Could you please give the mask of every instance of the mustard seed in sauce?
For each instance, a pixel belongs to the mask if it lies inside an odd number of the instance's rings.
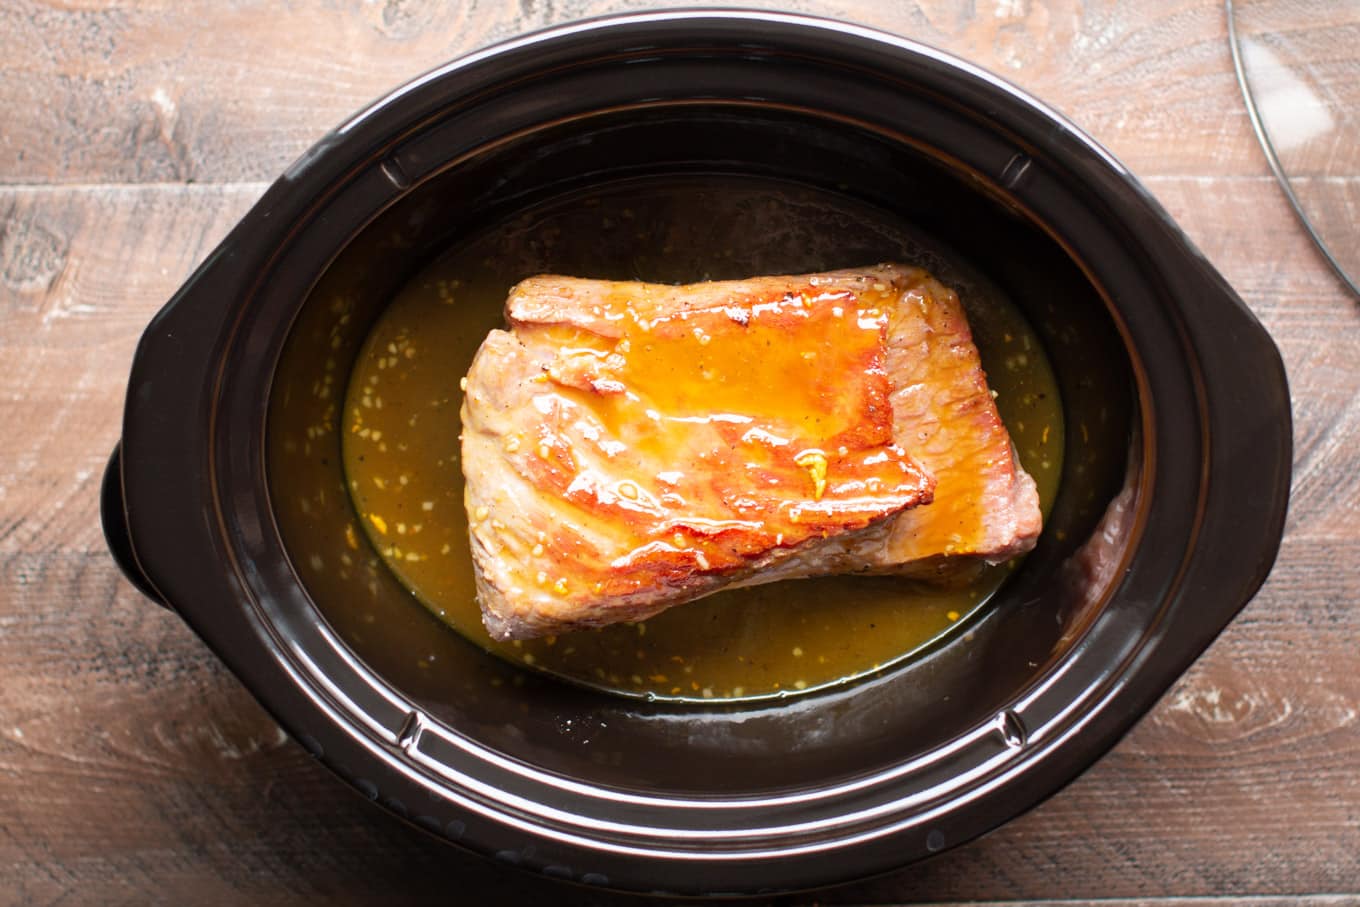
[[[533,228],[508,225],[434,263],[402,289],[372,327],[354,366],[343,407],[313,426],[323,430],[343,412],[342,443],[347,484],[361,527],[380,549],[377,557],[433,614],[475,643],[516,663],[614,692],[670,699],[747,699],[812,690],[889,665],[957,628],[960,635],[1010,572],[1005,566],[984,570],[970,589],[937,589],[890,577],[845,576],[794,581],[727,591],[634,624],[526,642],[495,643],[486,636],[476,604],[459,454],[458,396],[473,352],[501,317],[508,286],[535,270],[503,274],[507,267],[487,251],[544,243],[543,217]],[[1037,481],[1046,508],[1051,504],[1062,469],[1063,429],[1055,382],[1033,330],[1006,300],[984,288],[962,295],[996,401],[1022,461]],[[741,277],[731,264],[719,275],[713,259],[685,259],[662,230],[643,257],[628,261],[625,276],[679,283],[698,275]],[[505,452],[551,460],[560,454],[546,438],[508,436]],[[676,190],[658,190],[658,204],[712,207],[716,196],[682,199]],[[723,207],[774,192],[736,185],[726,192]],[[815,491],[825,459],[806,458],[809,488]],[[543,571],[535,579],[540,588],[556,590],[561,578]],[[534,543],[535,556],[555,550],[546,532]],[[619,202],[606,199],[596,211],[618,218]],[[479,504],[470,517],[478,523],[491,518],[491,508]],[[667,537],[677,550],[690,545],[682,532]],[[359,551],[359,539],[351,528],[343,545]],[[866,263],[825,261],[804,270]],[[640,489],[620,486],[617,494],[628,499]],[[404,547],[381,548],[399,537]],[[312,393],[329,392],[323,380]]]

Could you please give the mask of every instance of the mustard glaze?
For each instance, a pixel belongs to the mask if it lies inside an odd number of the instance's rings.
[[[476,534],[491,551],[512,546],[499,565],[498,583],[549,612],[747,567],[750,559],[832,534],[855,530],[927,497],[933,481],[894,440],[886,355],[886,289],[866,293],[775,290],[771,299],[725,298],[663,316],[638,311],[639,300],[582,309],[570,323],[519,323],[515,336],[543,370],[515,387],[525,395],[505,404],[536,415],[504,437],[476,436],[484,456],[504,461],[538,493],[568,506],[572,518],[559,520],[556,506],[524,515],[492,485],[482,489],[473,505]],[[470,376],[467,405],[489,417],[497,404],[485,397],[501,359],[480,361]],[[609,300],[620,285],[599,281],[589,297]],[[660,295],[655,284],[628,284],[630,293]],[[535,283],[540,293],[558,293],[558,285],[548,278]]]
[[[370,541],[389,568],[423,605],[463,636],[503,658],[567,679],[622,694],[681,700],[747,699],[786,695],[825,687],[897,663],[966,625],[1004,581],[1014,564],[988,568],[963,588],[941,589],[891,577],[844,576],[790,581],[727,591],[673,609],[644,622],[523,642],[494,643],[484,631],[475,598],[459,450],[460,381],[487,331],[502,324],[501,312],[511,280],[487,257],[485,243],[451,251],[408,282],[372,328],[355,364],[344,402],[343,458],[352,501]],[[1035,477],[1045,515],[1052,505],[1062,468],[1063,428],[1055,380],[1037,337],[1012,304],[984,285],[960,292],[1001,414],[1025,467]],[[691,383],[674,382],[671,369],[721,368],[735,360],[718,345],[710,358],[674,364],[641,357],[628,358],[629,379],[666,398],[672,417],[714,418],[714,414],[763,406],[778,416],[779,401],[725,400],[720,389],[689,397]],[[679,281],[710,276],[704,272],[666,273],[676,258],[657,246],[655,267],[633,265],[644,279]],[[794,364],[777,355],[756,368],[771,368],[770,381]],[[592,338],[577,348],[586,356],[608,356],[610,351]],[[620,218],[623,201],[597,208],[601,220]],[[864,263],[810,260],[800,271]],[[814,484],[821,464],[810,453],[801,464]]]

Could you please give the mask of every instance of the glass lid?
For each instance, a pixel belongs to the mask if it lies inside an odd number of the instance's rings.
[[[1226,0],[1230,40],[1237,77],[1255,130],[1267,158],[1286,195],[1323,254],[1353,292],[1360,296],[1360,0]]]

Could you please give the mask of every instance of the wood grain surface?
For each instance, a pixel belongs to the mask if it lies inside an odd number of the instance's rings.
[[[286,736],[180,621],[136,594],[107,556],[98,522],[98,481],[118,433],[130,356],[148,320],[289,161],[366,101],[422,70],[485,43],[548,24],[630,7],[610,0],[294,0],[288,3],[146,0],[12,0],[0,7],[0,669],[0,904],[538,903],[623,905],[655,902],[557,885],[501,869],[434,841],[382,813],[327,773]],[[1360,903],[1360,336],[1360,306],[1322,264],[1268,173],[1233,81],[1223,10],[1217,2],[805,0],[776,5],[875,25],[955,52],[1032,90],[1108,146],[1141,178],[1274,334],[1288,366],[1295,408],[1295,478],[1287,532],[1274,573],[1257,598],[1124,741],[1090,771],[1047,803],[982,840],[885,878],[776,901],[782,904],[1102,900],[1118,907],[1245,903],[1263,907]]]

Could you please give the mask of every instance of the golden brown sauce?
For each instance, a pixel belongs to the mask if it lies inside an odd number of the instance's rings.
[[[748,699],[815,689],[867,673],[910,656],[968,622],[1000,586],[1014,565],[989,568],[963,589],[939,589],[896,578],[844,576],[798,580],[727,591],[673,609],[644,622],[523,642],[493,643],[482,627],[475,595],[459,455],[459,383],[486,332],[502,325],[504,297],[511,283],[485,258],[486,247],[470,246],[432,263],[401,291],[373,327],[356,361],[344,404],[343,454],[351,496],[363,527],[386,564],[426,607],[465,637],[503,657],[562,677],[624,694],[680,699]],[[1061,472],[1063,429],[1055,381],[1036,335],[1010,303],[984,285],[961,293],[999,408],[1024,465],[1036,481],[1045,515],[1051,506]],[[660,364],[653,376],[640,358],[630,380],[654,381],[658,394],[684,394],[668,388]],[[650,274],[642,262],[639,277],[663,280],[701,279],[710,275],[698,270],[678,275],[659,266]],[[676,408],[712,413],[715,401],[672,399]],[[813,261],[805,270],[864,263]],[[733,361],[715,349],[712,365]],[[922,264],[938,265],[933,249]],[[618,211],[601,210],[603,219],[618,217]]]
[[[602,360],[594,370],[600,379],[628,388],[671,421],[700,419],[709,422],[728,413],[800,434],[834,435],[858,423],[858,406],[838,413],[825,402],[843,395],[837,381],[883,363],[871,361],[878,350],[887,317],[861,317],[850,295],[812,292],[736,308],[709,308],[652,318],[628,302],[604,306],[599,320],[618,323],[616,341],[596,333],[574,332],[557,342],[567,349],[580,348]],[[642,413],[626,394],[610,394],[607,387],[592,408],[607,413],[610,426],[634,423]],[[752,386],[770,388],[769,394],[752,396]],[[683,335],[692,335],[694,343],[683,342]],[[834,425],[826,418],[841,416]],[[647,284],[620,284],[645,288]]]
[[[931,479],[894,440],[886,361],[888,286],[861,294],[804,287],[763,288],[754,298],[721,298],[698,303],[690,290],[680,311],[657,315],[648,302],[674,293],[657,284],[592,282],[591,303],[539,323],[520,313],[516,330],[519,346],[545,369],[493,401],[486,396],[506,379],[501,370],[519,368],[491,351],[469,373],[466,405],[479,416],[469,424],[462,455],[503,459],[541,495],[572,505],[569,521],[554,508],[521,512],[515,495],[487,484],[472,503],[476,537],[493,551],[513,551],[497,563],[496,582],[514,598],[539,602],[546,611],[675,586],[676,582],[748,568],[752,558],[853,529],[915,504],[930,492]],[[532,423],[501,434],[484,430],[499,406],[535,414]],[[536,292],[553,299],[576,282],[543,277],[512,295],[512,308]],[[609,299],[621,292],[628,296],[615,307]]]

